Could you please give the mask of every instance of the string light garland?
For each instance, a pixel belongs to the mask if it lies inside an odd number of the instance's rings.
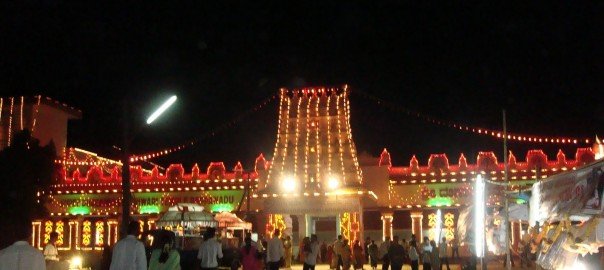
[[[504,139],[503,131],[499,130],[485,128],[448,121],[442,120],[395,104],[360,90],[354,91],[363,97],[373,101],[379,106],[383,106],[391,110],[404,113],[405,114],[435,125],[444,126],[466,132],[470,132],[474,134],[487,136],[499,139]],[[588,144],[592,141],[588,138],[584,138],[560,136],[541,136],[507,132],[507,139],[520,142],[540,143],[559,144],[576,144],[583,143]]]
[[[37,98],[33,120],[32,128],[31,133],[34,134],[35,129],[37,121],[37,118],[39,113],[39,109],[41,101],[41,95],[38,95]]]
[[[23,118],[24,100],[24,96],[21,96],[20,111],[20,130],[23,130],[24,129]]]
[[[272,101],[277,98],[277,95],[272,95],[265,99],[255,106],[247,110],[240,114],[232,120],[225,123],[213,129],[201,136],[197,138],[176,146],[171,147],[161,150],[155,151],[145,154],[137,154],[130,157],[130,162],[144,161],[155,158],[167,155],[187,148],[195,145],[200,141],[213,137],[240,122],[248,116],[255,112],[256,112],[263,108],[267,105]]]
[[[11,97],[10,100],[10,107],[9,122],[7,138],[7,145],[9,146],[11,145],[12,131],[12,123],[13,113],[14,101],[14,97]]]

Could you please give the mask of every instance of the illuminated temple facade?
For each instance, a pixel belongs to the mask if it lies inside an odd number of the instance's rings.
[[[504,163],[492,152],[480,152],[468,158],[462,153],[451,162],[445,154],[434,154],[423,162],[412,156],[405,166],[395,165],[394,160],[386,149],[375,155],[357,155],[350,125],[349,89],[345,86],[337,88],[309,88],[280,91],[277,138],[271,160],[260,153],[251,167],[246,168],[240,163],[228,165],[218,162],[186,168],[179,164],[173,164],[164,169],[158,167],[145,169],[137,165],[131,167],[133,200],[130,207],[133,217],[141,222],[141,228],[152,229],[161,213],[178,203],[196,203],[215,213],[226,211],[245,216],[253,223],[254,231],[267,235],[275,228],[280,228],[296,240],[315,232],[321,240],[331,241],[338,233],[352,239],[370,236],[373,240],[396,234],[407,239],[413,233],[419,236],[430,236],[431,228],[435,226],[435,210],[441,208],[446,237],[453,238],[460,208],[471,204],[472,184],[478,173],[494,181],[504,181]],[[51,189],[39,192],[50,214],[47,219],[33,221],[32,243],[37,247],[42,247],[53,230],[60,233],[58,245],[60,250],[101,250],[105,245],[117,242],[121,196],[121,163],[79,148],[68,148],[57,162],[58,168],[55,181]],[[527,187],[542,178],[573,169],[594,161],[601,146],[592,148],[577,148],[569,159],[561,150],[553,159],[540,150],[532,150],[518,160],[512,152],[507,161],[513,189]],[[491,206],[500,205],[502,190],[492,189],[487,203]]]

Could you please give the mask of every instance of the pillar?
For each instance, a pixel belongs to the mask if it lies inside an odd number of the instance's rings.
[[[412,223],[412,234],[414,234],[419,242],[421,242],[423,238],[423,214],[420,210],[415,212],[411,212],[410,217],[411,215]]]
[[[297,215],[298,223],[298,240],[301,241],[305,237],[308,229],[308,224],[307,219],[305,214],[301,214],[303,215]]]
[[[305,236],[311,237],[309,236],[315,232],[315,225],[314,221],[310,215],[306,214],[304,216],[306,226],[305,227]]]
[[[391,211],[381,212],[381,216],[383,231],[383,235],[382,240],[388,238],[392,239],[393,233],[393,212]]]
[[[337,216],[336,214],[336,234],[337,236],[341,235],[342,231],[341,230],[341,218],[339,213]]]

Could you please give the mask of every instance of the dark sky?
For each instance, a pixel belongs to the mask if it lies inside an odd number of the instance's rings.
[[[139,122],[158,103],[169,94],[178,94],[178,104],[159,120],[156,126],[141,131],[133,146],[135,152],[146,152],[181,143],[201,136],[240,115],[283,87],[349,84],[351,91],[353,137],[359,151],[378,155],[383,147],[389,147],[395,164],[407,164],[412,154],[417,154],[422,164],[430,153],[447,153],[454,162],[463,151],[472,163],[478,150],[492,150],[502,154],[501,141],[433,125],[385,108],[354,93],[356,88],[398,105],[443,119],[496,129],[501,127],[501,109],[508,110],[509,131],[537,135],[592,137],[599,132],[604,137],[604,78],[604,9],[601,3],[566,3],[551,5],[510,5],[478,2],[468,5],[395,3],[358,5],[353,1],[292,5],[290,1],[266,2],[242,6],[215,1],[191,4],[127,2],[114,6],[99,4],[73,5],[63,1],[24,1],[28,4],[2,4],[0,20],[0,88],[3,95],[43,94],[84,110],[84,119],[70,125],[69,144],[115,157],[111,145],[120,145],[121,125],[121,101],[127,99],[135,112],[135,122]],[[276,133],[277,103],[273,103],[213,137],[202,140],[194,147],[157,160],[161,164],[181,162],[188,166],[195,162],[206,165],[209,161],[224,160],[230,168],[240,159],[248,170],[259,152],[272,156]],[[544,148],[552,159],[559,146],[519,143],[509,143],[521,161],[528,149]],[[574,155],[574,146],[564,146],[568,156]]]

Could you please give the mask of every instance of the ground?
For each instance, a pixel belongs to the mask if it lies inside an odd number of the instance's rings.
[[[489,262],[487,269],[492,270],[490,269],[497,270],[502,270],[506,269],[501,264],[501,262],[491,262],[490,264]],[[322,264],[316,266],[315,270],[329,270],[329,266],[326,264]],[[451,270],[457,270],[461,269],[460,265],[458,264],[450,264],[450,266]],[[291,270],[300,270],[302,269],[302,265],[294,265]],[[511,268],[515,270],[520,269],[536,269],[534,266],[530,268],[524,267],[526,268],[521,268],[517,266],[515,267]],[[403,270],[411,270],[410,265],[404,265]],[[364,270],[369,270],[371,269],[368,265],[364,265]],[[381,270],[381,265],[378,265],[378,270]],[[422,269],[422,266],[420,264],[419,269]],[[444,270],[447,267],[443,267]]]

